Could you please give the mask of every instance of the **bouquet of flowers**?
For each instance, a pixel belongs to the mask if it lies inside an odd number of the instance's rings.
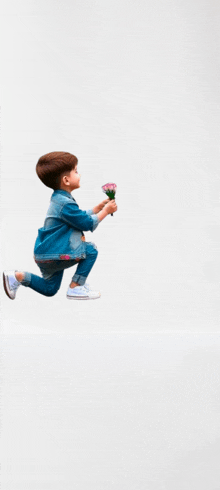
[[[112,183],[108,183],[102,186],[102,188],[103,192],[111,199],[109,200],[115,199],[115,195],[117,187],[116,184]],[[113,213],[111,213],[111,216],[113,216]]]

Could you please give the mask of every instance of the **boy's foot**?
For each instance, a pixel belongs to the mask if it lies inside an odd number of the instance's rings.
[[[81,300],[85,300],[96,299],[100,297],[101,295],[101,293],[97,291],[91,291],[87,283],[82,286],[77,286],[73,288],[69,288],[67,292],[67,297],[68,299]]]
[[[20,285],[20,282],[16,280],[15,273],[17,271],[4,271],[3,274],[3,281],[4,289],[8,297],[13,300],[15,298],[17,290]]]

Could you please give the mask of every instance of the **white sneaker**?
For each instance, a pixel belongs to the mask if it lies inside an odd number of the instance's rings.
[[[13,300],[15,298],[18,287],[21,285],[19,281],[16,280],[15,273],[17,271],[4,271],[3,274],[3,281],[4,289],[8,297]]]
[[[87,282],[82,286],[78,286],[73,288],[69,288],[67,292],[67,297],[68,299],[81,300],[98,299],[101,295],[101,293],[97,291],[91,291]]]

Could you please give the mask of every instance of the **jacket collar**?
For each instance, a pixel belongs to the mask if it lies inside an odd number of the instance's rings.
[[[64,190],[60,189],[56,190],[55,190],[52,195],[52,197],[60,194],[63,195],[64,195],[71,199],[75,201],[75,200],[72,195],[68,192]]]

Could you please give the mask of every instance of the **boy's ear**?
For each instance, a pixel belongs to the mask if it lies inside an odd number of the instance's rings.
[[[68,177],[67,175],[63,175],[61,179],[61,181],[64,185],[68,185],[69,184]]]

